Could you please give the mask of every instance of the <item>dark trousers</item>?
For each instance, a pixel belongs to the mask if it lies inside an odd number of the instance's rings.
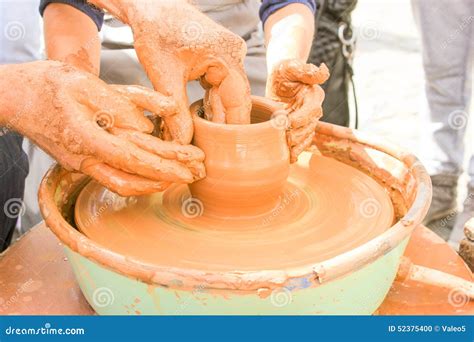
[[[28,160],[26,155],[22,149],[22,137],[15,133],[8,131],[4,128],[0,127],[0,253],[9,246],[18,217],[24,213],[24,205],[22,200],[24,191],[25,179],[28,173]]]
[[[342,53],[336,53],[333,60],[325,61],[331,73],[331,75],[327,82],[322,85],[326,95],[323,104],[323,112],[324,114],[320,121],[322,121],[342,126],[348,127],[350,123],[350,117],[348,97],[350,79],[349,78],[346,61]]]

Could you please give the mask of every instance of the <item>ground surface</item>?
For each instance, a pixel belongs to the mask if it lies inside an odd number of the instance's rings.
[[[418,138],[423,128],[419,121],[418,113],[423,94],[423,73],[421,57],[421,43],[413,17],[410,0],[360,0],[353,14],[353,21],[358,38],[354,64],[356,88],[359,106],[360,124],[360,129],[383,137],[411,151],[420,156]],[[474,150],[473,125],[472,120],[467,139],[468,154]],[[447,225],[435,225],[433,230],[445,238],[449,236]],[[459,194],[459,204],[466,197],[465,176],[460,181]]]

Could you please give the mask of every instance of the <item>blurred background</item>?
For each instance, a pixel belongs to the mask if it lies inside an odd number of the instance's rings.
[[[421,51],[421,40],[414,19],[410,0],[359,0],[352,17],[357,40],[354,61],[354,75],[359,111],[359,129],[371,133],[389,140],[403,147],[420,156],[420,136],[423,129],[419,114],[424,98],[424,76]],[[465,168],[474,149],[474,141],[473,137],[474,129],[473,120],[470,120],[466,136]],[[445,221],[439,222],[430,228],[445,238],[449,237],[449,232],[454,216]],[[466,185],[467,177],[465,172],[461,177],[458,186],[458,201],[460,208],[467,195]],[[355,111],[351,100],[351,113]],[[470,20],[468,24],[472,26],[474,21]],[[468,113],[472,113],[472,104]],[[436,5],[436,0],[431,2]]]

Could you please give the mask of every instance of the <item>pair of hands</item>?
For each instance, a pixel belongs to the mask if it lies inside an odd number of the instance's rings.
[[[244,67],[244,59],[246,55],[246,44],[241,38],[216,23],[184,1],[164,2],[162,6],[147,2],[137,2],[125,7],[113,1],[96,0],[96,4],[106,8],[132,27],[135,41],[134,46],[141,63],[144,67],[155,89],[164,94],[170,95],[178,102],[179,114],[164,120],[167,137],[186,145],[192,140],[193,126],[187,103],[186,83],[191,80],[199,79],[206,92],[204,103],[206,118],[214,122],[233,124],[249,124],[251,108],[250,89]],[[299,154],[311,145],[317,123],[322,115],[322,103],[325,94],[319,85],[325,82],[329,76],[329,71],[324,64],[319,67],[294,59],[282,61],[275,66],[268,80],[267,95],[282,104],[283,110],[278,113],[286,116],[288,144],[291,152],[291,162],[295,162]],[[148,17],[141,14],[148,13]]]
[[[64,166],[87,174],[112,190],[124,196],[144,194],[163,190],[172,183],[190,183],[205,176],[203,152],[191,145],[193,125],[187,104],[186,83],[197,78],[206,90],[205,103],[206,114],[211,121],[225,123],[249,123],[251,106],[249,84],[242,65],[246,51],[245,41],[217,24],[185,2],[165,1],[159,6],[151,2],[92,1],[98,7],[106,9],[133,28],[136,52],[156,91],[136,86],[109,86],[95,77],[59,63],[45,62],[40,66],[24,65],[25,72],[35,76],[40,88],[49,89],[39,104],[41,116],[33,119],[44,125],[27,125],[20,130],[53,156]],[[288,139],[292,162],[296,160],[298,154],[311,144],[317,122],[322,114],[320,107],[325,94],[318,85],[328,78],[327,67],[320,68],[294,60],[288,60],[279,64],[270,76],[268,95],[282,103],[289,120]],[[165,141],[151,135],[154,126],[144,115],[144,109],[163,120],[164,133]]]

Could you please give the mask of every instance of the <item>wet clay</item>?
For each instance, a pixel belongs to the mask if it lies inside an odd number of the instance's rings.
[[[2,96],[0,100],[0,124],[9,129],[15,130],[28,137],[53,157],[67,169],[80,171],[92,177],[114,191],[125,196],[141,194],[164,190],[172,182],[189,183],[201,178],[205,175],[203,162],[205,153],[193,146],[164,141],[150,135],[154,128],[152,122],[145,117],[144,110],[148,110],[156,116],[164,118],[177,115],[178,109],[173,99],[146,88],[137,86],[110,86],[95,76],[60,62],[44,61],[16,65],[0,66],[2,77],[0,84]]]
[[[121,198],[93,182],[87,185],[78,198],[75,211],[77,224],[85,235],[107,249],[143,262],[170,268],[185,268],[218,271],[253,270],[279,270],[312,264],[335,256],[359,246],[381,234],[392,225],[394,218],[393,208],[387,192],[377,182],[358,170],[329,158],[305,152],[297,163],[293,165],[278,204],[265,214],[253,218],[232,217],[227,220],[206,215],[206,210],[197,202],[189,201],[190,196],[187,186],[174,185],[163,193],[129,199]]]
[[[221,217],[227,219],[233,216],[250,217],[265,213],[275,207],[279,200],[289,173],[289,150],[287,144],[285,130],[277,127],[275,122],[268,117],[278,109],[277,104],[271,100],[254,96],[253,101],[251,125],[225,125],[213,123],[199,117],[197,113],[201,110],[202,101],[197,102],[190,107],[194,117],[195,132],[193,140],[193,144],[206,152],[205,165],[207,173],[205,178],[190,185],[190,190],[193,197],[199,199],[206,214]]]
[[[323,89],[319,86],[329,78],[329,71],[324,63],[318,67],[312,64],[308,64],[296,59],[289,59],[278,63],[274,68],[267,83],[267,96],[283,104],[285,109],[288,114],[287,123],[288,129],[287,136],[290,149],[290,160],[292,163],[296,161],[299,154],[311,145],[315,134],[315,129],[322,115],[322,105],[325,95]]]
[[[191,141],[193,133],[192,119],[189,111],[186,90],[186,83],[191,80],[199,80],[206,90],[206,113],[211,121],[223,123],[246,124],[250,123],[250,86],[244,70],[243,61],[246,54],[245,41],[224,27],[219,25],[186,1],[160,1],[159,3],[146,1],[112,1],[92,0],[90,3],[107,10],[132,28],[134,36],[134,46],[141,64],[143,65],[155,89],[164,94],[172,96],[178,104],[179,110],[175,116],[164,118],[167,135],[174,140],[185,144]]]
[[[205,165],[208,173],[206,178],[189,186],[174,185],[164,192],[145,196],[129,198],[119,197],[94,182],[86,186],[78,197],[75,209],[76,222],[81,232],[97,243],[124,256],[135,258],[143,262],[164,267],[220,271],[251,270],[277,270],[314,264],[355,248],[383,233],[394,222],[394,210],[388,192],[372,178],[358,170],[335,160],[307,152],[301,155],[298,162],[290,167],[289,153],[284,130],[275,126],[272,115],[278,107],[272,100],[253,97],[252,124],[245,126],[213,123],[200,118],[203,103],[197,102],[191,106],[195,124],[195,144],[206,153]]]

